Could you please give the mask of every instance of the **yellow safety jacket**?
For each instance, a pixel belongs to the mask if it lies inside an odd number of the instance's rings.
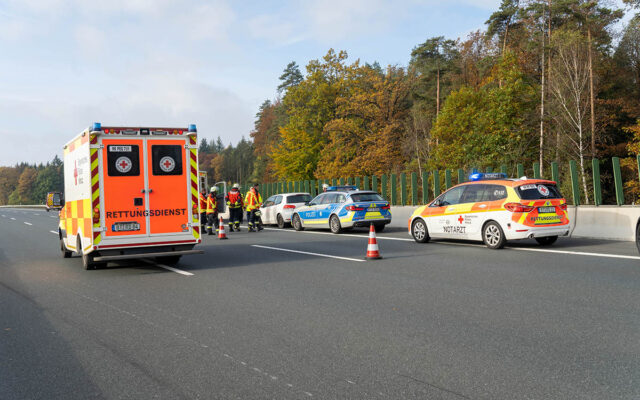
[[[247,194],[245,198],[245,205],[246,211],[252,211],[255,209],[259,208],[262,204],[262,198],[260,194],[252,189]]]

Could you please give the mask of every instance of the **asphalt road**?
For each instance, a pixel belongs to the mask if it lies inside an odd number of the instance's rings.
[[[106,270],[84,271],[79,258],[63,259],[58,249],[57,216],[38,210],[0,209],[0,399],[179,399],[640,399],[640,257],[633,243],[564,239],[544,250],[528,240],[497,251],[472,243],[449,242],[415,243],[399,225],[378,235],[382,260],[363,262],[367,244],[366,229],[336,236],[326,232],[268,229],[259,233],[230,233],[227,242],[205,236],[202,255],[183,257],[177,268],[188,276],[142,260],[110,265]]]

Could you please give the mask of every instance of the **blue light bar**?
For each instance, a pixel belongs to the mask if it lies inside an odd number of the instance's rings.
[[[194,124],[190,124],[188,128],[188,131],[191,132],[197,132],[196,125]]]
[[[505,173],[473,173],[469,176],[469,180],[472,181],[490,180],[505,179],[508,177]]]
[[[357,188],[356,186],[348,185],[343,185],[339,186],[331,186],[327,187],[326,191],[342,191],[353,190],[357,190]]]
[[[100,131],[101,129],[101,123],[97,122],[94,122],[92,127],[92,131]]]

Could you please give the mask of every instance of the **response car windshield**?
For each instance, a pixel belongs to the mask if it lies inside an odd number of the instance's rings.
[[[357,194],[353,194],[349,197],[355,202],[372,201],[384,201],[384,200],[379,194],[375,193],[361,193]]]
[[[516,187],[519,196],[523,200],[555,199],[563,197],[555,185],[547,184],[527,184]]]

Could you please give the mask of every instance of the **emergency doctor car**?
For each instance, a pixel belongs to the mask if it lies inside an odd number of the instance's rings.
[[[470,181],[456,185],[438,197],[431,203],[416,210],[408,221],[409,232],[417,242],[424,243],[434,238],[474,240],[482,240],[488,248],[495,249],[502,248],[508,240],[515,240],[533,238],[541,245],[550,245],[556,241],[559,236],[566,236],[569,232],[569,222],[566,202],[553,181],[537,179],[507,179],[505,174],[498,173],[488,174],[471,174]]]

